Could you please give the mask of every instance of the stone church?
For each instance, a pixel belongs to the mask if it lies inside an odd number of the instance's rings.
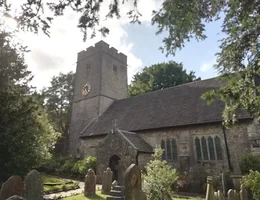
[[[260,138],[258,134],[258,128],[248,113],[242,111],[238,116],[239,122],[229,129],[222,127],[222,113],[224,106],[223,102],[217,100],[209,106],[201,97],[202,93],[219,87],[218,81],[214,78],[190,83],[133,97],[128,97],[127,78],[127,56],[121,53],[101,40],[100,42],[78,53],[77,65],[74,89],[75,87],[69,139],[69,153],[83,157],[91,155],[97,157],[97,173],[98,177],[109,166],[114,172],[114,179],[121,181],[123,171],[132,163],[136,163],[142,169],[146,163],[150,160],[156,146],[161,146],[164,150],[163,159],[180,171],[185,171],[199,163],[217,171],[228,171],[233,169],[233,165],[240,156],[247,151],[259,152]]]

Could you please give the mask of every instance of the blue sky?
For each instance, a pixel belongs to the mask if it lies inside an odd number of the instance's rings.
[[[142,58],[143,66],[149,66],[156,63],[162,62],[166,62],[172,60],[178,62],[183,62],[184,68],[190,71],[195,71],[197,76],[199,76],[204,79],[213,77],[217,75],[217,71],[213,67],[215,59],[215,55],[219,50],[219,39],[223,38],[224,34],[221,31],[221,21],[216,21],[206,25],[206,33],[208,37],[205,41],[198,41],[193,38],[190,42],[186,42],[185,46],[182,50],[177,51],[175,56],[169,55],[168,57],[158,49],[162,44],[163,37],[168,35],[165,33],[158,35],[155,34],[157,29],[156,26],[138,25],[126,25],[125,27],[128,34],[128,40],[133,42],[135,44],[132,50],[132,52]],[[203,67],[204,65],[204,69],[200,69]]]

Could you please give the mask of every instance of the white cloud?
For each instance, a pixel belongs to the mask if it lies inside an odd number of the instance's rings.
[[[212,71],[214,68],[215,63],[216,65],[216,60],[215,56],[212,60],[205,62],[202,63],[200,69],[201,72],[205,72]]]
[[[106,38],[102,38],[100,33],[98,32],[96,37],[85,42],[83,42],[83,35],[77,27],[79,15],[69,11],[64,16],[56,18],[53,22],[51,30],[51,38],[49,38],[43,34],[35,35],[31,33],[21,33],[20,37],[31,50],[25,57],[29,67],[35,77],[32,83],[40,89],[45,86],[49,85],[51,77],[61,72],[65,73],[71,71],[75,71],[76,65],[77,53],[82,50],[94,44],[102,39],[110,45],[116,48],[120,52],[124,53],[128,58],[128,82],[130,82],[132,77],[143,64],[141,58],[133,54],[132,50],[134,45],[134,41],[128,41],[128,34],[122,26],[130,22],[125,13],[130,10],[132,1],[127,1],[121,10],[121,19],[115,19],[101,20],[101,26],[106,26],[110,29],[110,33]],[[148,5],[145,0],[139,0],[139,10],[142,14],[141,21],[146,23],[150,21],[153,10],[157,9],[161,1],[155,0],[150,0]],[[101,8],[101,19],[104,19],[107,12],[110,1],[106,1]]]

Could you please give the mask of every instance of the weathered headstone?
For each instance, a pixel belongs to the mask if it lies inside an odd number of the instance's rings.
[[[207,187],[206,196],[206,200],[214,200],[215,198],[214,191],[212,183],[212,179],[213,180],[212,176],[208,176],[207,179]]]
[[[87,174],[85,178],[85,184],[84,191],[84,195],[87,197],[95,195],[96,189],[96,177],[95,172],[91,169],[89,169]]]
[[[21,177],[17,176],[12,176],[3,184],[1,189],[0,192],[0,200],[5,200],[12,196],[16,195],[19,196],[23,196],[24,190],[24,185],[22,181]]]
[[[15,195],[10,197],[6,200],[26,200],[26,199],[20,196]]]
[[[138,166],[134,164],[131,164],[127,169],[125,173],[124,180],[124,184],[125,188],[124,190],[125,200],[141,200],[146,199],[146,195],[145,194],[141,189],[141,174],[140,170]]]
[[[248,200],[248,192],[246,188],[245,188],[243,184],[241,184],[240,191],[240,200]]]
[[[219,190],[216,192],[214,192],[214,198],[217,200],[224,200],[224,196],[222,192]]]
[[[33,170],[25,177],[24,184],[24,197],[28,200],[42,200],[43,198],[43,184],[40,173],[38,171],[34,170]]]
[[[112,182],[113,173],[109,167],[105,170],[107,171],[104,171],[103,175],[102,186],[102,193],[105,194],[109,194],[111,190]]]
[[[235,191],[237,190],[230,189],[228,192],[228,200],[239,200],[239,196],[237,192]]]

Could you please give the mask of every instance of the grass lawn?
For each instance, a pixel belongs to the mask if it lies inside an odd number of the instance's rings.
[[[76,196],[67,197],[60,200],[106,200],[106,198],[108,195],[101,194],[101,191],[97,191],[95,196],[93,197],[88,197],[88,198],[83,195],[85,194],[74,195]],[[205,199],[197,197],[197,198],[195,197],[193,197],[188,200],[205,200]],[[187,198],[171,198],[174,200],[187,200]]]
[[[85,194],[74,195],[76,196],[67,197],[60,200],[106,200],[106,198],[108,195],[101,194],[101,191],[96,191],[96,195],[92,197],[88,197],[88,198],[83,195]]]
[[[64,191],[68,191],[69,190],[78,188],[78,182],[68,182],[60,178],[59,178],[44,174],[41,175],[41,176],[44,186],[44,192],[47,193],[52,193]]]

